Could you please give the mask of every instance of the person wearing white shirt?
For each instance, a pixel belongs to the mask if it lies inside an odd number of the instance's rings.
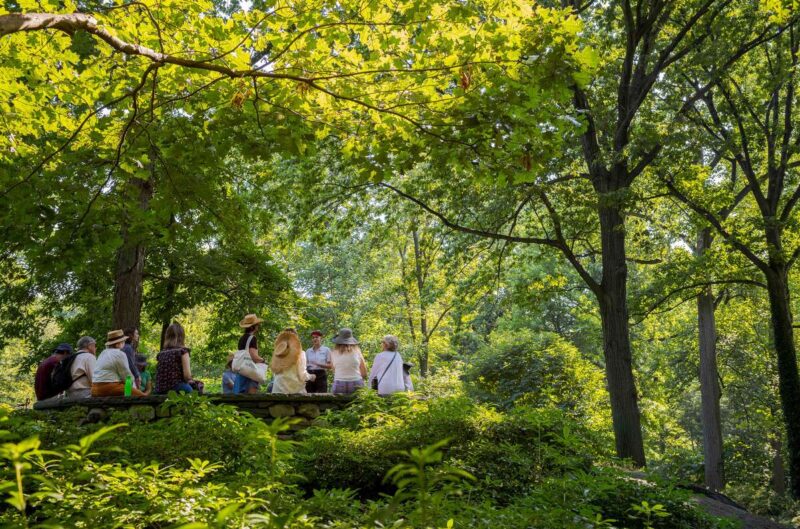
[[[312,340],[312,347],[305,352],[307,364],[307,369],[308,373],[315,375],[316,378],[306,384],[306,389],[307,393],[326,393],[328,389],[328,381],[327,376],[328,370],[332,369],[331,356],[331,350],[322,344],[322,332],[318,330],[314,330],[311,334]]]
[[[128,364],[127,355],[121,349],[127,338],[122,330],[115,330],[108,333],[106,347],[97,358],[93,373],[91,393],[92,397],[123,396],[127,377],[131,377],[133,382],[133,376]],[[131,396],[145,396],[138,388],[132,387]]]
[[[413,387],[410,378],[403,368],[403,359],[397,350],[399,346],[399,340],[394,335],[388,335],[383,338],[382,344],[383,351],[375,357],[368,379],[371,387],[376,389],[380,395],[388,395],[394,393],[406,391],[413,391]]]
[[[96,342],[94,338],[87,336],[83,336],[77,343],[78,350],[71,366],[71,372],[72,384],[65,392],[67,398],[87,398],[91,397],[91,390],[93,379],[93,374],[96,362]]]
[[[368,370],[358,342],[353,335],[352,330],[348,328],[342,328],[332,341],[335,345],[332,355],[332,360],[334,375],[334,379],[332,387],[332,394],[351,394],[360,388],[364,386],[364,380],[367,376]]]

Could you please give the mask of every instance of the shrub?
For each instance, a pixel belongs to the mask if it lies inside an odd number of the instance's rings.
[[[445,462],[473,474],[477,479],[476,486],[488,497],[501,502],[528,490],[546,476],[560,474],[570,469],[587,468],[591,463],[591,442],[594,436],[556,409],[517,409],[503,413],[476,403],[465,397],[456,397],[415,401],[402,397],[382,399],[367,391],[361,393],[350,408],[326,415],[328,427],[307,429],[301,435],[302,445],[294,461],[296,474],[304,474],[308,488],[355,488],[365,497],[376,497],[378,493],[393,491],[382,483],[383,476],[401,460],[399,453],[444,439],[451,440],[445,450]]]
[[[491,335],[489,344],[481,348],[464,377],[470,394],[482,401],[494,403],[504,408],[512,408],[516,403],[538,408],[553,406],[580,420],[593,429],[600,431],[610,431],[610,419],[603,373],[599,368],[584,358],[574,346],[554,333],[537,333],[527,330],[519,330],[514,332],[496,332]]]

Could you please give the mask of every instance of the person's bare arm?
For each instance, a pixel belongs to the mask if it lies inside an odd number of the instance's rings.
[[[266,362],[263,358],[259,356],[258,351],[256,348],[250,347],[249,349],[249,353],[252,360],[256,363],[266,363]]]
[[[366,379],[368,374],[368,372],[366,364],[363,358],[363,356],[360,360],[360,364],[359,367],[362,378]]]
[[[192,378],[190,367],[190,359],[188,353],[183,353],[181,356],[182,369],[185,381],[190,382]]]

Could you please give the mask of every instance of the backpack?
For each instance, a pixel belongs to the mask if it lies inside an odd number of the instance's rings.
[[[53,395],[57,395],[69,389],[74,382],[86,375],[85,373],[76,379],[72,380],[71,367],[76,357],[80,354],[85,354],[88,352],[82,351],[68,355],[56,364],[51,373],[50,378],[49,394]]]

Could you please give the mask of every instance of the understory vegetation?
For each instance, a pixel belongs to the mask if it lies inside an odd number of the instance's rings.
[[[267,527],[271,528],[432,527],[521,527],[582,529],[596,527],[712,529],[735,526],[706,516],[690,500],[690,492],[668,482],[632,476],[600,450],[593,432],[555,407],[518,407],[500,411],[459,395],[421,400],[401,396],[385,399],[365,390],[348,409],[323,415],[318,425],[304,430],[291,441],[282,438],[291,420],[279,419],[269,425],[229,406],[211,404],[202,397],[172,396],[165,405],[174,407],[174,416],[154,422],[121,423],[114,414],[107,423],[81,425],[80,413],[2,412],[2,492],[4,499],[0,522],[8,527]]]

